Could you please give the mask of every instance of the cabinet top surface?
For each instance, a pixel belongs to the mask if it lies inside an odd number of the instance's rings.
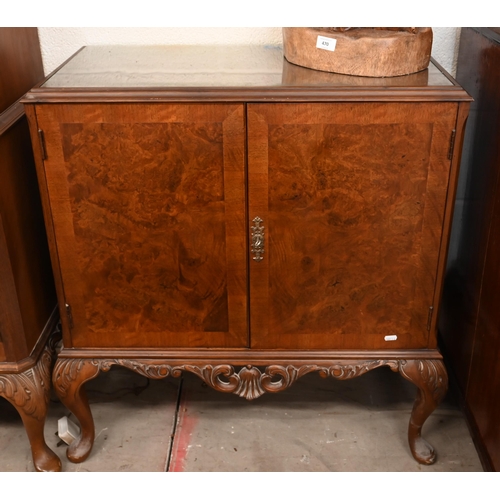
[[[74,100],[93,100],[99,98],[106,100],[131,100],[153,93],[169,99],[222,99],[227,100],[295,98],[329,100],[340,93],[388,96],[392,94],[422,95],[432,93],[448,96],[447,100],[467,100],[467,94],[432,61],[427,70],[407,76],[384,78],[359,77],[312,70],[289,63],[283,56],[282,48],[278,46],[186,46],[89,46],[83,48],[57,70],[40,86],[33,89],[27,96],[27,101]]]

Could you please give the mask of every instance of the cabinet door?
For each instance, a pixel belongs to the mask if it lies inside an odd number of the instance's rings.
[[[320,349],[384,349],[425,348],[429,346],[428,318],[431,306],[436,306],[435,285],[450,167],[449,152],[451,134],[456,122],[457,105],[453,103],[371,103],[305,104],[256,104],[248,106],[249,190],[249,221],[259,217],[263,222],[251,222],[255,243],[259,244],[257,232],[264,230],[264,252],[250,259],[251,346],[258,348]]]
[[[242,105],[132,104],[93,104],[39,105],[36,109],[38,125],[44,134],[46,147],[45,170],[65,301],[72,309],[71,346],[76,347],[241,347],[248,345],[245,192],[245,123]]]

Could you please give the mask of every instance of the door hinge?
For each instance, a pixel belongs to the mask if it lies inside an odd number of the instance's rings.
[[[427,327],[427,331],[430,331],[432,321],[433,313],[433,306],[432,306],[430,307],[429,308],[428,314]]]
[[[40,147],[42,158],[44,160],[47,158],[46,151],[44,135],[43,131],[40,129],[38,129],[38,135]]]
[[[451,134],[449,151],[448,154],[448,159],[451,160],[453,156],[453,152],[455,141],[456,131],[457,130],[453,129]]]
[[[70,329],[73,329],[74,326],[72,312],[71,307],[70,305],[66,303],[65,306],[68,322]]]

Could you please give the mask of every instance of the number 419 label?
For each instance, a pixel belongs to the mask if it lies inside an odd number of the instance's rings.
[[[332,51],[336,50],[335,49],[337,40],[335,39],[322,36],[318,36],[317,39],[316,47],[322,49]]]

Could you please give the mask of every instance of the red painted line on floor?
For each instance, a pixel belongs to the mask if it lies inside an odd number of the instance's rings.
[[[181,397],[177,426],[173,442],[171,459],[169,468],[169,472],[184,472],[185,462],[188,452],[193,432],[198,422],[198,418],[189,414],[186,402],[185,392]]]

